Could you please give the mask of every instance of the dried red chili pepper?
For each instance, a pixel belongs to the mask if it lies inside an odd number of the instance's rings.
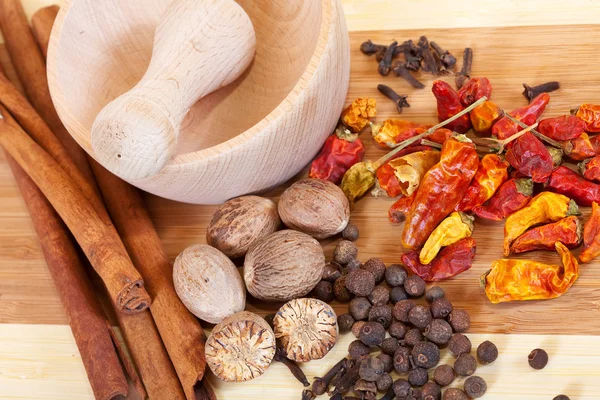
[[[571,111],[575,116],[583,120],[586,124],[585,130],[588,132],[600,132],[600,105],[586,104],[582,104],[581,106]]]
[[[440,152],[436,150],[415,152],[389,161],[377,170],[377,178],[380,185],[391,197],[395,197],[401,194],[408,196],[415,192],[419,185],[425,173],[434,165],[439,162],[440,156]],[[395,179],[390,176],[390,172],[394,175]]]
[[[550,96],[546,93],[542,93],[532,100],[531,103],[526,106],[516,109],[510,113],[511,116],[521,121],[527,125],[532,125],[541,116],[550,100]],[[492,128],[492,135],[498,139],[503,140],[513,135],[521,130],[521,127],[516,123],[505,116],[498,121]]]
[[[508,163],[500,159],[499,155],[493,154],[487,154],[481,160],[477,171],[472,181],[463,198],[456,208],[457,211],[470,211],[475,207],[481,205],[491,198],[498,189],[508,178]]]
[[[486,101],[471,111],[470,118],[473,129],[479,136],[489,136],[495,123],[503,117],[503,110],[494,103],[490,101]]]
[[[596,157],[585,160],[578,164],[579,171],[584,178],[591,181],[596,181],[600,182],[600,156],[596,156]]]
[[[309,177],[328,180],[336,184],[340,183],[346,171],[353,165],[363,159],[365,151],[364,145],[357,134],[353,134],[348,130],[338,126],[335,133],[328,137],[319,154],[313,161],[310,168]]]
[[[571,116],[562,116],[551,118],[547,118],[540,121],[537,130],[542,134],[552,139],[562,141],[576,139],[585,131],[586,125],[583,120],[575,116],[569,115]]]
[[[489,99],[491,97],[492,87],[490,82],[488,78],[482,77],[474,77],[465,83],[465,85],[460,88],[458,92],[461,104],[466,107],[470,105],[479,99],[485,96]]]
[[[449,139],[454,133],[454,132],[448,129],[444,128],[439,128],[432,133],[426,137],[426,140],[441,144],[443,145],[445,141]]]
[[[438,80],[433,83],[432,91],[437,101],[437,106],[438,120],[441,122],[461,112],[464,108],[460,100],[458,93],[447,83],[443,81]],[[465,133],[471,128],[471,122],[468,114],[466,114],[446,125],[447,128],[456,132]]]
[[[402,194],[402,188],[396,175],[394,167],[390,163],[392,161],[404,156],[421,151],[430,151],[435,149],[428,146],[416,146],[412,147],[408,147],[402,150],[391,160],[379,168],[376,172],[376,177],[380,188],[386,192],[388,196],[393,198]]]
[[[588,136],[589,140],[591,144],[595,151],[596,155],[599,155],[600,153],[600,135]]]
[[[415,199],[407,216],[402,237],[403,247],[414,250],[421,247],[438,224],[450,214],[463,197],[479,165],[479,159],[474,145],[469,139],[462,135],[457,135],[447,140],[442,147],[440,161],[426,173],[418,189]]]
[[[596,184],[588,181],[567,167],[560,166],[552,173],[547,187],[554,192],[564,195],[574,200],[578,205],[591,206],[593,202],[600,202],[600,184]]]
[[[372,124],[372,135],[374,140],[381,146],[391,148],[396,147],[396,145],[412,137],[420,134],[428,130],[433,125],[425,125],[405,120],[397,119],[387,119],[381,124]]]
[[[588,262],[600,255],[600,207],[597,202],[592,202],[592,212],[589,219],[585,222],[583,235],[584,245],[583,249],[578,259],[582,262]]]
[[[534,182],[545,182],[551,174],[553,170],[553,160],[551,154],[541,141],[534,136],[531,132],[528,132],[514,141],[508,150],[505,157],[507,162],[514,168],[526,176],[531,177]]]
[[[470,269],[476,252],[476,243],[474,237],[467,237],[457,242],[442,249],[431,263],[424,265],[419,262],[419,251],[413,251],[402,254],[401,260],[413,273],[428,282],[444,280],[455,276]]]
[[[533,191],[533,183],[531,179],[527,178],[513,179],[507,181],[500,187],[496,193],[485,205],[474,207],[472,211],[477,216],[484,219],[499,221],[507,217],[526,206],[532,197]]]
[[[536,250],[555,250],[555,242],[560,242],[570,249],[577,247],[581,243],[583,232],[583,227],[580,220],[577,216],[569,216],[556,222],[540,226],[529,230],[515,240],[511,246],[511,252],[516,253],[521,253]]]
[[[597,154],[597,150],[587,134],[584,132],[577,138],[569,141],[570,146],[562,146],[565,147],[569,147],[565,152],[568,157],[573,160],[579,161],[583,160],[587,158],[593,157]]]
[[[388,218],[390,222],[395,223],[399,223],[404,221],[411,207],[413,202],[416,195],[416,191],[410,196],[404,196],[397,200],[390,208],[388,212]]]

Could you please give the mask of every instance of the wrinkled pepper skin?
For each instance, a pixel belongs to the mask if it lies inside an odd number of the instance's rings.
[[[339,137],[336,133],[328,137],[320,152],[310,165],[309,177],[328,180],[336,184],[340,183],[345,173],[350,167],[363,159],[365,152],[365,147],[361,140],[357,137],[354,141],[349,141]]]
[[[405,221],[407,215],[413,203],[416,192],[415,192],[410,196],[404,196],[397,200],[390,208],[388,212],[388,218],[391,223],[399,223]]]
[[[542,93],[532,100],[529,105],[516,109],[510,113],[511,116],[521,121],[527,125],[532,125],[541,116],[550,100],[550,97],[548,93]],[[503,140],[519,132],[522,128],[517,124],[506,117],[502,117],[492,128],[492,135],[498,139]]]
[[[388,196],[394,198],[402,194],[400,183],[395,173],[395,170],[390,163],[394,160],[420,151],[430,151],[435,150],[428,146],[415,146],[413,147],[408,147],[398,152],[392,160],[379,168],[376,173],[376,177],[380,187],[386,192]]]
[[[476,101],[483,97],[489,99],[491,98],[492,88],[491,84],[488,78],[482,77],[474,77],[465,83],[465,85],[460,88],[458,92],[459,98],[461,103],[464,107],[468,107]]]
[[[533,181],[529,178],[514,178],[507,181],[500,187],[496,193],[488,202],[482,206],[477,206],[473,208],[473,214],[481,218],[496,221],[500,221],[526,206],[532,198],[533,188]]]
[[[372,98],[357,98],[346,108],[342,112],[341,119],[343,124],[354,133],[360,132],[364,129],[371,119],[377,115],[376,108],[376,100]]]
[[[580,172],[583,177],[588,180],[593,181],[600,182],[600,156],[594,156],[596,157],[582,161],[578,166]]]
[[[563,195],[550,192],[541,192],[532,199],[527,206],[509,216],[506,221],[504,231],[504,255],[509,256],[511,246],[514,241],[531,227],[536,225],[554,222],[571,215],[578,215],[579,211],[577,206],[574,201]]]
[[[503,110],[494,103],[490,101],[486,101],[471,111],[470,116],[472,127],[476,134],[483,136],[490,136],[492,132],[492,128],[496,122],[498,122],[503,116]]]
[[[440,152],[436,150],[428,150],[413,153],[402,157],[393,159],[387,163],[393,170],[399,184],[399,188],[402,194],[406,196],[412,195],[419,185],[426,172],[434,165],[439,162],[440,156]]]
[[[562,243],[557,242],[555,247],[562,260],[562,266],[544,264],[530,260],[506,259],[501,259],[494,262],[491,269],[481,277],[481,282],[490,301],[494,304],[513,301],[536,300],[550,299],[558,297],[565,293],[577,279],[579,274],[579,266],[577,260]]]
[[[522,136],[513,141],[505,156],[506,161],[514,168],[525,176],[531,177],[534,182],[539,183],[546,182],[552,173],[554,166],[553,158],[548,150],[540,140],[534,136],[531,132],[527,132]]]
[[[437,106],[438,120],[441,122],[461,112],[464,108],[460,101],[458,93],[447,83],[443,81],[438,80],[433,83],[432,91],[437,101]],[[446,125],[446,128],[459,133],[465,133],[471,129],[471,122],[468,113]]]
[[[585,122],[586,126],[585,131],[590,132],[600,132],[600,105],[586,104],[582,104],[577,110],[576,108],[575,116],[581,119]]]
[[[501,159],[497,154],[487,154],[481,160],[477,171],[461,202],[457,205],[456,210],[465,212],[470,211],[475,207],[481,205],[491,198],[500,187],[508,179],[508,168],[509,164]]]
[[[443,248],[431,264],[424,265],[419,262],[419,252],[413,251],[403,254],[401,258],[403,264],[407,266],[414,274],[429,282],[445,280],[455,276],[470,269],[476,253],[476,243],[474,237],[468,237],[448,246]]]
[[[462,199],[479,165],[479,159],[474,144],[464,136],[460,135],[448,139],[444,144],[441,151],[440,162],[431,168],[425,175],[416,193],[415,199],[407,216],[402,237],[402,243],[405,248],[415,250],[421,247],[438,224],[448,216]]]
[[[448,129],[444,128],[439,128],[426,137],[425,139],[443,145],[447,139],[448,140],[454,133],[454,132]]]
[[[593,202],[600,202],[600,185],[586,180],[578,174],[566,167],[561,166],[552,173],[547,188],[555,192],[572,198],[578,205],[591,206]]]
[[[587,263],[600,255],[600,207],[597,202],[593,202],[592,207],[592,212],[589,219],[586,222],[584,226],[584,231],[583,235],[584,245],[583,249],[580,254],[579,259],[582,263]]]
[[[571,159],[576,161],[580,161],[597,155],[597,149],[591,141],[589,136],[584,132],[577,138],[569,141],[571,149],[565,153]]]
[[[353,209],[355,205],[355,200],[361,197],[369,191],[376,184],[376,177],[373,165],[370,161],[364,161],[355,164],[347,170],[342,179],[340,186],[342,190],[348,199],[351,209]]]
[[[586,126],[585,122],[581,119],[572,115],[567,116],[562,116],[551,118],[547,118],[540,121],[537,128],[537,131],[550,138],[559,141],[563,141],[572,140],[580,137],[582,133],[584,133]]]
[[[583,234],[583,226],[580,220],[577,216],[569,216],[554,223],[543,225],[529,230],[514,241],[511,247],[512,253],[521,253],[536,250],[555,250],[555,242],[560,242],[570,249],[577,247],[581,242]]]
[[[461,212],[455,211],[438,225],[434,230],[425,243],[419,254],[419,260],[421,264],[429,264],[435,259],[441,248],[451,245],[463,239],[472,235],[474,226],[473,224],[474,218]]]
[[[385,148],[393,148],[399,143],[424,132],[433,126],[431,125],[424,125],[409,121],[398,119],[387,119],[380,125],[376,124],[372,124],[372,136],[376,143]]]

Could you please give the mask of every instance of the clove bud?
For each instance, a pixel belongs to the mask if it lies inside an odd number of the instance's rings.
[[[385,76],[389,75],[391,69],[392,61],[396,47],[397,47],[398,43],[399,42],[395,41],[389,45],[384,54],[379,64],[378,70],[381,75]]]
[[[429,46],[429,42],[426,36],[421,36],[417,45],[419,49],[420,53],[423,58],[423,71],[430,72],[434,75],[438,75],[439,71],[437,63],[431,51]]]
[[[364,54],[369,56],[375,54],[379,51],[384,52],[387,48],[387,46],[376,44],[371,41],[372,40],[368,40],[364,42],[363,42],[360,47],[360,51]]]
[[[455,81],[457,88],[459,89],[470,79],[470,75],[472,67],[473,52],[471,48],[465,48],[463,54],[463,62],[462,67],[460,71],[456,76]]]
[[[354,385],[359,378],[359,372],[360,362],[355,362],[351,364],[351,365],[344,373],[340,378],[335,388],[331,394],[345,393],[352,389]]]
[[[547,93],[552,92],[558,90],[560,86],[559,82],[555,81],[551,81],[532,87],[524,83],[523,84],[524,89],[523,94],[528,100],[530,102],[541,93]]]
[[[456,58],[446,50],[443,50],[437,43],[432,41],[430,44],[439,57],[440,60],[444,67],[448,69],[452,68],[456,63]]]
[[[302,395],[301,400],[312,400],[316,398],[316,394],[306,388],[302,393]]]
[[[285,357],[283,347],[278,346],[275,353],[274,360],[283,363],[290,371],[296,379],[306,387],[310,386],[310,385],[305,375],[296,362],[293,361]]]
[[[319,395],[323,394],[327,391],[330,384],[335,375],[346,366],[346,358],[342,359],[336,364],[322,377],[316,377],[314,383],[313,381],[312,389],[315,394]]]
[[[402,113],[404,107],[411,107],[407,100],[408,95],[400,95],[387,85],[379,84],[377,87],[378,91],[391,100],[396,104],[397,109],[398,113]]]
[[[396,75],[401,77],[405,79],[410,84],[415,88],[421,89],[425,87],[425,85],[412,76],[410,72],[407,68],[405,64],[401,62],[397,62],[394,67],[393,70]]]
[[[418,71],[421,66],[421,55],[419,50],[413,42],[412,40],[407,40],[401,45],[403,54],[405,58],[405,64],[407,69],[413,71]]]

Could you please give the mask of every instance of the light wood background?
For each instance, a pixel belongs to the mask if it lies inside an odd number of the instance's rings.
[[[439,1],[362,1],[343,0],[351,36],[352,65],[349,100],[359,96],[376,96],[378,101],[379,119],[395,116],[394,108],[376,92],[376,83],[385,83],[408,95],[411,106],[402,116],[408,119],[430,123],[435,121],[435,103],[430,91],[432,77],[423,75],[426,90],[414,91],[402,80],[394,77],[380,78],[376,71],[376,63],[357,51],[358,44],[368,38],[378,41],[404,40],[426,34],[459,56],[465,46],[474,47],[474,74],[489,77],[494,88],[492,99],[509,110],[526,103],[520,93],[522,82],[537,84],[549,80],[560,80],[564,88],[553,96],[546,115],[560,115],[584,101],[599,102],[600,73],[597,69],[597,54],[600,41],[600,26],[591,26],[600,11],[600,3],[589,1],[560,2],[535,0],[525,2],[465,1],[458,4]],[[550,399],[563,392],[574,399],[598,399],[600,391],[599,375],[600,340],[595,336],[600,328],[600,273],[597,262],[583,267],[580,279],[564,297],[552,301],[492,306],[485,298],[476,280],[501,253],[502,224],[484,224],[477,222],[474,235],[479,242],[475,267],[459,277],[443,284],[453,302],[471,311],[475,334],[469,335],[475,345],[488,338],[498,344],[501,355],[498,362],[478,371],[489,383],[488,399]],[[92,395],[63,311],[46,267],[27,213],[4,158],[0,156],[0,323],[0,399],[91,399]],[[147,196],[146,201],[169,256],[173,258],[188,245],[204,241],[205,226],[215,207],[187,205]],[[361,260],[378,255],[388,263],[397,262],[402,250],[399,243],[401,227],[387,223],[387,212],[392,200],[367,198],[359,202],[351,220],[361,228],[361,237],[358,242]],[[274,364],[263,377],[249,383],[233,385],[213,381],[220,399],[299,399],[301,387],[280,365]],[[346,353],[351,336],[346,334],[324,362],[314,362],[303,366],[309,378],[320,374]],[[551,361],[545,370],[535,372],[528,367],[525,356],[535,347],[543,347],[550,353]],[[366,135],[367,157],[374,158],[384,154]],[[559,258],[550,253],[534,253],[526,256],[557,263]],[[26,0],[25,5],[30,13],[48,1]],[[281,188],[268,195],[277,198]],[[2,47],[0,57],[5,62],[6,55]],[[380,29],[410,29],[401,31],[384,31]],[[326,247],[329,255],[333,247],[330,242]],[[259,304],[263,314],[267,308]]]

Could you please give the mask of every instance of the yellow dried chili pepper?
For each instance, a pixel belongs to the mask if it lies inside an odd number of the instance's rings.
[[[343,110],[341,118],[343,123],[353,132],[357,133],[363,130],[369,122],[369,119],[376,116],[376,100],[372,98],[356,98],[347,108]]]
[[[362,196],[373,187],[376,182],[375,172],[373,170],[372,163],[367,161],[368,162],[360,162],[353,165],[344,175],[341,184],[341,188],[348,199],[350,203],[351,208],[354,208],[354,200]]]
[[[492,264],[492,268],[481,277],[481,282],[490,301],[495,304],[505,302],[520,300],[536,300],[556,298],[565,293],[577,279],[579,266],[576,259],[563,243],[557,242],[555,247],[562,260],[562,266],[544,264],[530,260],[502,259],[496,261]]]
[[[375,142],[384,147],[394,148],[400,143],[407,139],[413,137],[426,131],[432,127],[432,125],[424,125],[406,120],[394,119],[387,119],[381,124],[371,124],[372,135]]]
[[[471,236],[474,227],[473,224],[474,218],[461,212],[454,212],[441,222],[431,234],[420,251],[419,258],[420,263],[425,265],[431,263],[435,258],[442,247],[448,246],[453,244],[464,238]]]
[[[440,158],[440,151],[424,150],[391,160],[387,163],[394,169],[394,174],[398,180],[401,193],[405,196],[410,196],[418,187],[424,175],[431,167],[439,162]]]
[[[579,209],[574,201],[563,195],[551,192],[542,192],[533,198],[525,207],[509,216],[506,220],[504,234],[504,255],[509,256],[511,244],[529,228],[535,225],[555,222],[570,215],[579,215]]]

